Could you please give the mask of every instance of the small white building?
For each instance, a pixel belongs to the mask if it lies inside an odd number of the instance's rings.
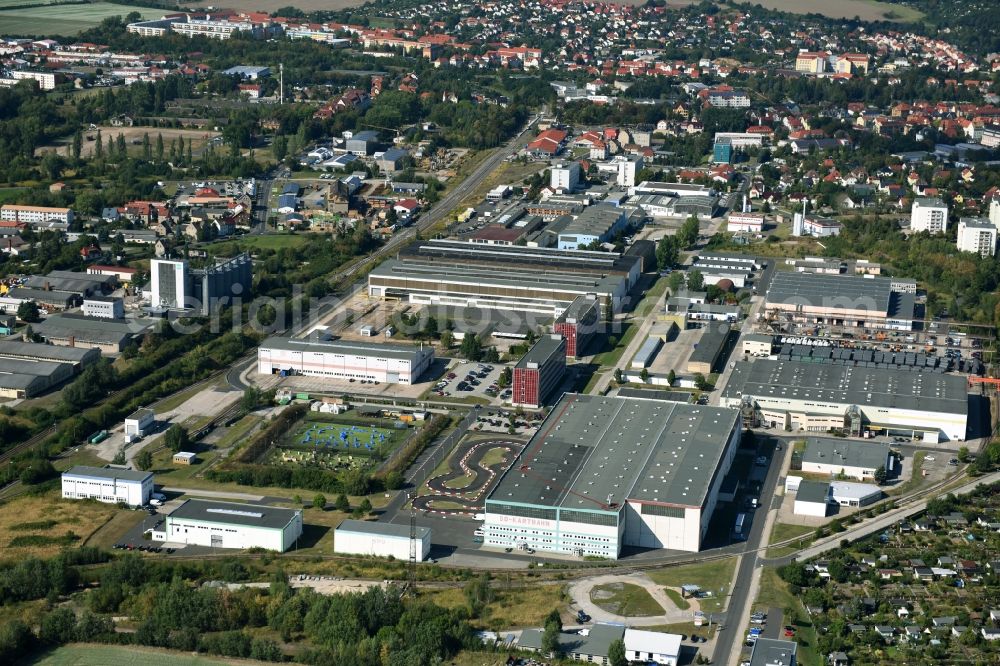
[[[802,455],[802,472],[824,474],[841,477],[850,477],[861,481],[873,479],[878,468],[882,467],[888,472],[894,471],[895,456],[890,455],[889,445],[883,442],[871,441],[857,441],[835,438],[811,437],[806,440],[806,445]]]
[[[762,233],[763,227],[765,216],[763,213],[742,212],[732,212],[727,218],[727,232]]]
[[[153,489],[153,472],[80,466],[75,466],[61,475],[62,499],[92,499],[106,503],[122,503],[132,506],[143,506],[147,504]]]
[[[124,317],[124,304],[123,299],[111,297],[91,297],[83,300],[81,311],[84,316],[111,319],[120,319]]]
[[[630,662],[654,663],[669,666],[677,666],[681,648],[681,636],[677,634],[665,633],[626,628],[624,636],[626,659]]]
[[[830,486],[830,492],[829,496],[832,502],[847,507],[863,507],[878,501],[883,496],[880,488],[873,484],[839,481],[831,481]]]
[[[568,163],[559,163],[550,168],[550,187],[554,190],[562,190],[568,192],[572,192],[578,187],[581,175],[581,168],[579,162],[572,162]]]
[[[393,557],[399,560],[408,561],[410,556],[411,538],[409,526],[389,523],[374,522],[346,519],[335,529],[334,540],[334,552],[341,554],[364,555],[383,557]],[[429,556],[431,545],[431,529],[424,527],[416,527],[417,560],[422,562]]]
[[[987,218],[961,218],[959,222],[956,245],[959,251],[976,253],[983,257],[995,255],[998,237],[998,228]]]
[[[260,548],[280,552],[284,552],[293,546],[301,535],[303,526],[302,511],[259,504],[247,504],[188,499],[167,516],[164,534],[167,542],[232,549]]]
[[[183,451],[175,453],[172,457],[173,464],[191,465],[195,463],[197,458],[196,454],[192,452],[186,452]]]
[[[771,355],[773,348],[773,336],[760,334],[750,334],[741,337],[742,349],[743,353],[752,356],[767,356]]]
[[[151,430],[155,422],[155,412],[151,409],[143,408],[137,410],[125,419],[124,424],[124,433],[126,436],[139,437],[143,436]]]
[[[802,480],[798,485],[793,510],[793,514],[820,517],[826,517],[828,509],[828,500],[830,489],[828,483],[806,480]]]
[[[946,232],[948,219],[948,206],[939,198],[917,197],[911,207],[911,214],[910,227],[913,232],[920,232],[924,231],[933,234]]]

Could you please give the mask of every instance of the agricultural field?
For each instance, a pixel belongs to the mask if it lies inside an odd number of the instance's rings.
[[[27,2],[20,0],[0,0],[0,25],[5,35],[55,35],[70,36],[98,25],[106,18],[114,16],[125,16],[132,12],[139,12],[143,18],[151,19],[163,16],[164,10],[100,2],[84,4],[64,5],[45,4],[44,0],[36,6],[23,7]],[[21,5],[20,9],[2,10],[4,6]]]
[[[110,664],[121,666],[222,666],[251,665],[265,663],[256,661],[237,659],[203,657],[184,653],[143,647],[76,644],[61,647],[49,653],[34,663],[40,666],[106,666]]]
[[[367,0],[297,0],[291,3],[286,0],[235,0],[225,3],[225,7],[236,10],[270,12],[286,7],[292,6],[307,13],[315,11],[334,11],[347,8],[358,7],[364,4]],[[212,2],[197,2],[185,6],[191,9],[215,6],[221,6]]]
[[[38,496],[25,495],[0,504],[0,561],[12,561],[32,556],[45,557],[55,555],[67,546],[81,545],[96,531],[115,515],[125,511],[113,505],[95,502],[62,500],[56,491]]]
[[[923,17],[922,13],[909,7],[872,0],[840,0],[836,3],[823,0],[739,0],[742,2],[762,6],[767,9],[803,14],[816,13],[827,17],[840,19],[857,17],[866,21],[882,21],[913,22]]]

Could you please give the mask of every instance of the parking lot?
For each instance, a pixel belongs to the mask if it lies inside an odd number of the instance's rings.
[[[504,364],[491,364],[458,362],[449,368],[442,378],[432,388],[432,392],[439,397],[476,397],[487,401],[491,404],[500,404],[504,400],[509,400],[511,394],[510,389],[500,389],[497,383],[504,368]]]

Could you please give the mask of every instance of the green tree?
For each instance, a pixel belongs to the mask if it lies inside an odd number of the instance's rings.
[[[622,639],[617,639],[611,643],[608,649],[608,662],[609,666],[627,666],[627,662],[624,642]]]
[[[704,290],[704,276],[699,270],[691,270],[688,275],[687,282],[688,288],[692,291],[698,292]]]
[[[873,477],[874,481],[879,485],[885,484],[887,479],[887,473],[885,465],[879,465],[874,472]]]
[[[677,243],[677,239],[673,236],[664,235],[659,241],[656,248],[656,257],[658,269],[662,271],[673,268],[679,262],[679,249]]]
[[[288,153],[288,145],[287,138],[282,134],[278,134],[273,138],[271,149],[276,161],[281,162]]]
[[[624,375],[621,368],[615,368],[614,375],[614,381],[619,384],[624,383]]]
[[[347,513],[346,512],[350,511],[350,504],[348,499],[345,494],[341,493],[337,497],[335,501],[334,508],[338,511]]]
[[[673,386],[676,380],[676,374],[673,368],[668,373],[667,379],[670,386]]]
[[[544,627],[541,644],[542,652],[553,657],[559,653],[559,638],[562,628],[561,619],[557,610],[553,610],[547,618]]]
[[[153,465],[153,458],[151,453],[146,449],[142,449],[136,456],[134,460],[137,468],[143,471],[151,469]]]
[[[440,336],[440,340],[441,344],[444,349],[450,349],[453,344],[454,340],[454,334],[449,330],[446,329],[441,332]]]
[[[327,502],[326,497],[320,493],[315,495],[313,499],[312,506],[320,510],[324,510]]]
[[[188,431],[179,424],[173,424],[166,432],[164,438],[165,444],[172,452],[176,453],[184,449],[190,443]]]
[[[692,246],[697,242],[700,229],[700,225],[697,217],[693,215],[686,220],[677,233],[677,239],[681,246],[686,248]]]
[[[248,413],[256,409],[261,402],[262,398],[262,393],[257,387],[248,387],[245,390],[240,402],[241,411]]]
[[[702,373],[696,373],[693,378],[696,389],[700,391],[707,391],[713,388]]]
[[[683,272],[679,271],[676,271],[671,273],[668,279],[668,284],[671,294],[675,295],[685,286],[685,277]]]
[[[33,301],[25,301],[20,303],[17,310],[17,316],[19,320],[28,323],[36,323],[40,321],[40,311],[37,304]]]
[[[642,368],[640,372],[640,378],[643,383],[648,383],[649,377],[649,373],[647,368]]]
[[[959,448],[957,455],[958,460],[963,464],[968,462],[970,457],[970,452],[968,446],[963,446]]]
[[[462,357],[470,361],[477,362],[481,360],[483,353],[481,340],[477,334],[466,333],[463,338],[460,348],[460,352]]]
[[[369,499],[366,497],[361,500],[358,509],[364,514],[369,514],[373,511],[373,507]]]

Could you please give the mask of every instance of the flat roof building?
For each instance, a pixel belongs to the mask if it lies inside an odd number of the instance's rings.
[[[885,442],[869,441],[856,441],[838,438],[809,437],[806,441],[801,460],[803,472],[835,476],[842,475],[860,480],[873,479],[876,470],[880,467],[891,471],[894,459],[890,455],[889,445]]]
[[[763,638],[758,638],[754,645],[751,655],[750,666],[797,666],[797,642]]]
[[[959,222],[956,244],[959,251],[976,253],[983,257],[994,256],[996,249],[998,237],[998,227],[988,218],[970,218],[962,217]]]
[[[404,562],[410,558],[411,538],[409,525],[346,519],[336,527],[334,535],[334,553],[387,557],[391,557]],[[431,546],[431,529],[417,526],[415,536],[417,561],[423,562],[428,558]]]
[[[802,480],[798,483],[793,508],[793,514],[817,517],[825,517],[829,509],[829,483],[820,481]]]
[[[72,365],[76,371],[100,360],[99,350],[85,348],[75,348],[10,340],[0,341],[0,358],[18,359],[36,361],[46,361],[56,363],[66,363]]]
[[[10,398],[31,398],[73,377],[74,371],[72,364],[16,358],[0,358],[0,396]]]
[[[82,466],[75,466],[61,474],[62,499],[92,499],[106,503],[122,503],[132,506],[146,506],[153,490],[153,473],[144,471]]]
[[[698,373],[706,375],[716,371],[723,362],[732,347],[733,333],[728,323],[713,323],[705,327],[702,336],[689,357],[686,368],[688,373]]]
[[[914,315],[914,294],[895,289],[893,279],[873,276],[835,275],[782,271],[774,274],[766,295],[765,311],[770,316],[808,324],[823,324],[841,326],[912,331]]]
[[[600,303],[595,295],[584,295],[575,299],[563,313],[556,318],[553,328],[554,332],[563,336],[567,342],[566,352],[567,357],[578,358],[597,332],[600,320]]]
[[[566,366],[566,340],[559,334],[543,335],[518,362],[513,369],[512,378],[512,401],[513,405],[535,408],[542,406],[562,381]]]
[[[398,384],[413,384],[429,368],[434,358],[433,348],[362,342],[327,341],[285,338],[273,336],[264,341],[258,349],[258,373],[265,375],[275,374],[326,377],[337,379],[360,379]]]
[[[486,500],[485,541],[488,546],[525,548],[584,556],[618,557],[623,546],[672,549],[696,552],[700,549],[718,498],[718,492],[738,447],[741,430],[738,410],[634,398],[565,394],[550,412],[544,422]]]
[[[302,533],[302,511],[258,504],[229,503],[189,498],[166,517],[164,541],[217,548],[238,549],[260,548],[280,552],[284,552],[293,546]]]
[[[50,316],[34,325],[34,331],[48,342],[54,345],[82,348],[97,348],[101,353],[112,354],[121,352],[134,338],[143,334],[157,324],[156,320],[143,318],[110,320],[93,318],[70,313]]]
[[[959,376],[910,370],[802,362],[795,360],[758,360],[737,362],[720,398],[723,406],[743,408],[754,422],[800,431],[826,432],[831,429],[845,429],[858,437],[865,430],[881,434],[923,437],[927,441],[964,441],[967,435],[968,399],[966,380]]]

